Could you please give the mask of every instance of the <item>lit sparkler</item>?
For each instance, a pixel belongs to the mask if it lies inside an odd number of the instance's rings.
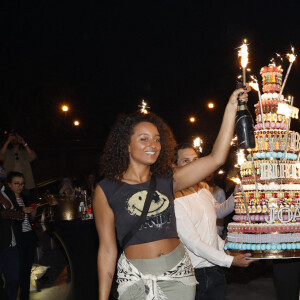
[[[246,211],[247,216],[249,224],[251,224],[251,221],[249,211],[248,206],[244,192],[244,189],[242,183],[240,184],[240,188],[243,198],[244,204]]]
[[[288,77],[291,69],[292,65],[296,58],[296,55],[294,53],[294,47],[291,47],[292,52],[291,54],[287,54],[287,56],[289,59],[290,64],[286,74],[285,77],[284,81],[282,85],[281,91],[280,91],[278,99],[280,99],[280,98],[282,94]]]
[[[236,146],[237,144],[237,136],[235,135],[232,139],[230,145],[232,146]]]
[[[203,142],[201,138],[200,137],[196,137],[193,141],[193,146],[196,151],[200,153],[202,153],[202,149],[201,145]]]
[[[248,207],[244,192],[243,185],[241,181],[240,182],[240,189],[242,194],[243,200],[247,215],[248,218],[248,222],[251,223]],[[238,163],[239,167],[240,166],[246,161],[244,150],[245,149],[240,149],[237,153]]]
[[[239,47],[240,50],[238,52],[238,57],[241,57],[241,64],[243,72],[243,85],[247,84],[246,83],[246,69],[248,62],[248,47],[246,43],[247,42],[245,38],[243,45]]]
[[[229,177],[230,180],[237,184],[241,184],[241,181],[239,177]]]
[[[244,149],[240,149],[237,153],[238,165],[240,166],[246,161],[245,152],[244,154]]]
[[[147,106],[147,104],[143,98],[141,104],[142,105],[137,106],[141,108],[140,111],[140,112],[144,114],[148,114],[150,112],[146,109],[151,107]]]
[[[285,115],[287,119],[287,125],[285,137],[285,143],[286,145],[285,150],[285,154],[284,158],[286,161],[287,157],[288,143],[288,138],[291,120],[291,118],[298,118],[298,113],[299,109],[294,107],[293,106],[294,97],[292,96],[290,99],[291,106],[285,103],[278,103],[278,107],[277,112],[279,114]]]
[[[264,130],[265,128],[265,127],[263,115],[263,111],[261,98],[261,94],[258,83],[257,78],[255,76],[251,76],[251,78],[254,80],[248,84],[252,87],[252,88],[258,92],[258,95],[260,107],[261,117],[263,128]]]
[[[249,153],[250,151],[251,160],[252,164],[253,174],[255,182],[256,192],[258,192],[258,188],[257,179],[256,170],[254,161],[253,152],[251,150],[253,149],[247,149]]]
[[[219,176],[220,175],[226,174],[225,173],[225,171],[221,169],[218,171]]]
[[[277,59],[273,58],[270,60],[270,65],[276,66],[276,60],[279,61],[277,60],[281,60],[281,62],[283,62],[283,58],[282,57],[279,53],[275,53],[277,57]],[[277,67],[280,68],[281,68],[281,66]]]

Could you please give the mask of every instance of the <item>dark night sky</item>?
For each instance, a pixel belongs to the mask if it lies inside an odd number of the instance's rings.
[[[147,100],[153,111],[167,120],[179,141],[188,140],[192,134],[199,133],[206,139],[207,146],[214,140],[227,99],[235,85],[236,78],[240,71],[236,49],[246,37],[250,44],[250,73],[259,76],[259,70],[278,52],[284,54],[290,51],[291,43],[300,50],[299,23],[299,1],[292,2],[275,0],[271,1],[198,1],[194,0],[128,1],[60,1],[9,1],[1,7],[0,53],[1,99],[1,131],[14,127],[22,134],[38,144],[56,141],[65,136],[74,137],[78,136],[85,141],[90,138],[101,145],[106,137],[109,128],[118,113],[134,111],[143,97]],[[299,62],[295,62],[285,92],[295,96],[295,106],[300,100],[298,85],[300,74]],[[59,105],[64,102],[70,103],[71,111],[67,121],[59,111]],[[81,119],[82,125],[78,132],[67,123],[74,118]],[[200,120],[192,129],[187,121],[188,116],[193,113]],[[212,112],[207,111],[205,106],[208,100],[216,101],[217,108]],[[258,101],[254,92],[250,99],[250,108]],[[283,66],[286,71],[288,63],[286,58]]]

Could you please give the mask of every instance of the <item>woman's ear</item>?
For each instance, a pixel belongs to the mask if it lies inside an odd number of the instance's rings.
[[[128,145],[128,152],[131,153],[130,145]]]

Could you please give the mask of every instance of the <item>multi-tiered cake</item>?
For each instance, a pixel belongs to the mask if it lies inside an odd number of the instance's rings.
[[[237,193],[235,200],[235,210],[234,221],[228,225],[228,235],[225,249],[229,251],[231,255],[250,252],[254,258],[273,258],[296,257],[300,256],[300,165],[299,161],[300,139],[299,133],[289,130],[290,117],[298,118],[298,109],[292,106],[291,99],[286,99],[280,94],[282,83],[282,69],[273,65],[260,69],[263,81],[263,94],[260,103],[255,104],[256,123],[255,130],[256,148],[251,151],[246,160],[241,166],[242,186],[243,192]]]

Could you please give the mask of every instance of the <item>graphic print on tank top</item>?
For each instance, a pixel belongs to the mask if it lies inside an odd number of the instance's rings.
[[[163,225],[171,222],[171,214],[167,212],[167,208],[168,209],[170,205],[170,201],[167,196],[163,194],[156,190],[155,197],[152,201],[148,212],[146,220],[142,226],[141,226],[140,230],[144,228],[149,228],[155,227],[159,228]],[[148,191],[146,189],[141,191],[137,192],[130,197],[127,201],[127,206],[126,208],[129,214],[131,215],[140,217],[142,213]]]

